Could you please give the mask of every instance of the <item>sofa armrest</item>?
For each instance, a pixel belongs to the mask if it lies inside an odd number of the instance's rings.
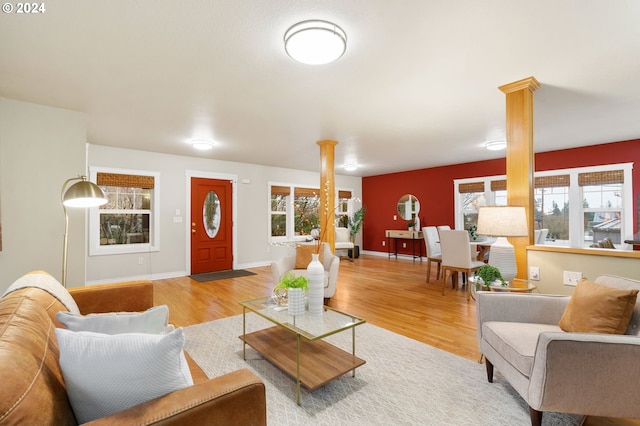
[[[294,249],[293,254],[289,254],[278,259],[271,263],[271,272],[274,285],[279,283],[286,272],[293,270],[295,266],[296,258],[296,254]]]
[[[569,300],[569,296],[565,296],[496,292],[481,291],[476,293],[477,334],[479,347],[481,346],[483,323],[491,321],[548,324],[558,324]]]
[[[154,306],[153,297],[153,285],[151,281],[144,280],[112,284],[95,285],[71,288],[69,292],[76,302],[82,314],[114,312],[137,312],[144,311]]]
[[[222,425],[266,425],[266,399],[264,383],[253,373],[247,369],[241,369],[174,392],[86,424],[91,426],[108,425],[122,425],[126,424],[153,425],[217,424]]]
[[[324,298],[330,298],[334,296],[337,288],[337,281],[339,272],[340,260],[339,256],[332,255],[332,260],[328,272],[328,277],[327,286],[324,290]]]
[[[640,392],[640,383],[637,372],[637,362],[640,357],[640,338],[636,336],[622,335],[554,332],[544,332],[539,338],[530,380],[528,402],[531,407],[540,411],[558,411],[567,412],[567,407],[571,407],[571,412],[599,416],[640,418],[640,404],[637,403]]]
[[[478,325],[484,322],[490,321],[513,322],[535,323],[548,324],[557,324],[563,313],[569,300],[569,296],[564,296],[494,292],[489,292],[483,291],[476,294],[477,304],[476,309],[477,313]]]

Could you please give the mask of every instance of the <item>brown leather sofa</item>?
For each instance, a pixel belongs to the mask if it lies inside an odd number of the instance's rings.
[[[61,302],[46,291],[38,288],[23,288],[5,295],[0,302],[0,424],[76,425],[77,421],[68,400],[58,360],[59,354],[54,328],[60,326],[55,317],[56,312],[67,310]],[[179,424],[266,425],[266,410],[265,387],[259,378],[248,370],[243,369],[209,380],[202,370],[187,355],[195,385],[171,393],[106,417],[87,423],[93,425],[157,424],[162,425]],[[128,283],[82,287],[69,290],[82,314],[124,311],[143,311],[153,306],[153,284],[149,281],[137,281]]]

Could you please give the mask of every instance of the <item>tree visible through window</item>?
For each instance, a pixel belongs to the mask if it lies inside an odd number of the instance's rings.
[[[624,236],[632,233],[633,225],[633,207],[631,177],[633,163],[627,163],[569,169],[536,172],[534,182],[534,230],[548,229],[547,240],[541,243],[573,247],[603,247],[602,240],[609,239],[615,245],[622,245]],[[454,180],[457,213],[455,227],[469,229],[477,219],[477,207],[483,203],[487,205],[507,205],[506,180],[504,176],[494,176]]]
[[[91,174],[96,183],[104,192],[108,200],[106,204],[91,211],[90,216],[91,231],[90,238],[90,254],[105,254],[128,253],[157,250],[159,237],[156,229],[158,209],[157,202],[155,195],[159,184],[159,174],[152,172],[143,172],[101,168],[91,168]]]

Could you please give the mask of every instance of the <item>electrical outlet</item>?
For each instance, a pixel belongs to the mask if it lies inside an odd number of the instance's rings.
[[[406,243],[402,243],[403,248],[406,248]]]
[[[540,279],[540,274],[539,267],[535,266],[530,266],[529,269],[529,280],[539,281]]]
[[[143,257],[139,257],[138,259],[138,263],[139,265],[143,265],[144,259]]]
[[[393,215],[393,220],[396,221],[397,219],[397,215]]]
[[[568,271],[563,271],[563,284],[571,286],[576,286],[578,282],[582,277],[582,273],[580,272]]]
[[[382,244],[383,247],[386,246],[386,240],[385,242],[383,239]]]

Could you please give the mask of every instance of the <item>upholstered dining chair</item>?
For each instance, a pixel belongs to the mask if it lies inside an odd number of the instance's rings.
[[[448,225],[441,225],[437,226],[438,235],[439,233],[440,235],[440,231],[443,230],[451,230],[451,227]]]
[[[539,234],[536,239],[535,244],[544,245],[546,242],[546,238],[548,234],[549,229],[545,228],[543,229],[541,229]]]
[[[469,276],[486,263],[475,259],[475,253],[472,253],[472,247],[469,240],[469,233],[465,230],[440,230],[440,243],[442,251],[442,269],[443,283],[442,294],[445,295],[445,289],[449,275],[451,276],[454,288],[457,288],[457,273],[461,272]],[[470,301],[470,283],[467,281],[467,301]]]
[[[437,280],[439,280],[441,275],[441,268],[442,256],[438,232],[436,226],[428,226],[422,228],[425,243],[427,258],[427,267],[426,282],[430,283],[431,267],[432,262],[437,264]]]

